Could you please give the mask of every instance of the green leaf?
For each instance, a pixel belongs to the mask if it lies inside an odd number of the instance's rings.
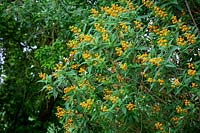
[[[171,62],[166,62],[168,63],[164,66],[171,68],[176,68],[176,65]]]
[[[169,1],[168,1],[160,6],[162,8],[164,8],[170,5],[178,5],[178,1],[176,0],[171,0]]]
[[[126,107],[122,107],[122,111],[124,114],[125,116],[127,112],[127,111]]]
[[[58,95],[58,91],[57,93],[56,88],[53,88],[53,93],[54,99],[56,99]]]

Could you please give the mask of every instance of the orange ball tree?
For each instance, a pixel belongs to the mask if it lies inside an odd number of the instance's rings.
[[[200,83],[199,38],[194,27],[189,27],[181,20],[168,11],[168,9],[160,8],[157,4],[147,0],[143,0],[141,5],[137,5],[130,1],[122,0],[107,7],[102,7],[99,9],[92,9],[89,21],[82,29],[74,26],[69,27],[74,35],[74,39],[67,42],[69,56],[57,64],[53,72],[50,74],[39,73],[42,78],[41,82],[45,82],[46,84],[43,89],[48,91],[48,95],[62,96],[63,100],[57,108],[57,116],[66,132],[77,132],[92,131],[97,132],[101,131],[114,132],[134,132],[138,131],[147,132],[175,132],[185,130],[189,130],[195,127],[199,128],[198,120],[199,108],[199,100],[200,94],[199,87]]]

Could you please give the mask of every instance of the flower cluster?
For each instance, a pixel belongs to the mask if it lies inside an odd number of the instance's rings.
[[[109,100],[114,104],[115,103],[117,103],[115,102],[119,99],[118,98],[117,96],[114,96],[110,94],[104,94],[106,95],[102,98],[108,101]]]
[[[164,9],[160,9],[158,6],[154,6],[153,8],[155,12],[156,16],[157,16],[163,19],[169,14],[165,13]]]
[[[151,63],[157,66],[158,67],[162,64],[160,63],[164,60],[160,57],[156,57],[158,58],[152,58],[148,61]]]
[[[185,34],[186,39],[187,37],[188,42],[194,44],[197,38],[196,38],[194,34],[186,33]]]
[[[129,10],[135,10],[134,5],[131,1],[132,0],[128,0],[126,1],[128,6]]]
[[[175,24],[178,22],[177,18],[178,17],[174,16],[172,18],[172,23]]]
[[[127,110],[132,111],[130,110],[134,110],[135,106],[133,103],[129,102],[130,103],[126,106]]]
[[[123,52],[122,48],[117,47],[115,48],[116,54],[116,55],[121,56],[122,56]]]
[[[91,58],[91,54],[87,51],[85,51],[82,55],[82,57],[86,60],[90,58]]]
[[[97,17],[99,13],[96,9],[92,8],[94,9],[91,9],[91,13],[92,13],[94,17]]]
[[[73,85],[72,86],[64,88],[64,93],[66,94],[73,90],[75,90],[76,87],[77,86]]]
[[[148,26],[148,28],[149,32],[153,32],[157,33],[159,31],[159,27],[151,24],[151,25]]]
[[[150,0],[142,0],[142,2],[147,8],[151,8],[153,4],[154,3]]]
[[[54,88],[52,86],[48,85],[47,88],[48,91],[50,91]]]
[[[179,113],[183,112],[183,109],[179,106],[177,107],[176,108],[176,112]]]
[[[81,31],[82,30],[74,26],[70,26],[70,30],[75,34],[79,34]]]
[[[145,53],[141,55],[137,55],[137,62],[143,64],[143,66],[146,61],[147,63],[148,56],[148,55],[149,54]]]
[[[198,86],[199,85],[193,82],[191,86],[193,87],[191,88],[197,88]]]
[[[80,103],[81,107],[86,108],[88,110],[90,110],[92,106],[94,103],[94,99],[88,99],[84,102],[82,102]]]
[[[155,33],[160,36],[163,37],[167,36],[170,32],[171,31],[166,28],[162,28],[162,29],[156,31]]]
[[[101,7],[101,11],[105,11],[106,15],[109,15],[113,17],[117,17],[119,13],[122,13],[127,12],[127,9],[123,8],[125,7],[120,6],[117,4],[113,4],[110,8],[108,7]]]
[[[191,28],[189,28],[184,24],[179,27],[183,33],[184,32],[191,30],[189,29]]]
[[[47,73],[39,73],[39,77],[43,80],[45,80],[47,75],[45,74]]]
[[[135,27],[138,29],[142,29],[142,27],[143,23],[139,21],[134,21]]]
[[[160,38],[157,42],[159,46],[167,46],[167,39],[164,38]]]
[[[161,9],[157,6],[153,6],[153,2],[150,0],[142,0],[142,3],[148,8],[152,8],[156,16],[162,18],[163,19],[168,15],[165,11],[164,9]]]
[[[186,45],[186,43],[185,39],[181,36],[179,36],[176,41],[177,41],[177,45],[182,46]]]
[[[185,100],[184,101],[185,106],[188,106],[190,104],[190,100],[189,102],[187,99]]]
[[[100,109],[104,112],[107,112],[108,111],[107,106],[104,106]]]
[[[96,30],[97,31],[102,33],[102,38],[104,41],[108,41],[108,39],[109,35],[104,27],[100,26],[100,24],[99,23],[95,23],[94,25]]]
[[[65,110],[59,106],[57,108],[57,112],[56,116],[60,119],[64,116],[65,112]]]
[[[59,63],[55,65],[57,66],[54,67],[54,71],[58,71],[63,69],[65,66],[63,66],[63,63]]]
[[[159,84],[162,85],[164,84],[162,83],[166,82],[162,79],[158,79]]]
[[[85,35],[84,37],[84,41],[89,42],[91,42],[92,38],[92,36],[90,35]]]
[[[175,117],[172,118],[173,122],[176,124],[178,124],[178,121],[181,119],[179,118],[175,116]]]
[[[155,122],[155,127],[157,130],[161,130],[162,132],[163,128],[163,124],[161,122],[157,122],[156,124]]]
[[[174,88],[179,86],[180,84],[179,79],[177,78],[173,80],[172,87]]]
[[[123,71],[127,70],[127,64],[125,63],[120,66],[122,70],[125,70]]]
[[[74,49],[78,47],[80,44],[79,42],[78,44],[78,42],[74,40],[70,40],[67,44],[68,47],[70,48],[74,48]]]
[[[154,112],[159,112],[160,110],[160,106],[158,105],[154,105],[153,108]]]
[[[120,22],[120,25],[124,32],[128,32],[128,27],[126,23],[124,22]]]
[[[73,124],[73,119],[71,118],[69,119],[68,120],[64,126],[64,127],[67,132],[67,133],[71,133],[69,131],[69,128],[74,129],[75,127]]]
[[[187,70],[188,74],[188,75],[193,76],[196,74],[196,70],[195,69],[194,64],[190,63],[188,63],[188,72]]]

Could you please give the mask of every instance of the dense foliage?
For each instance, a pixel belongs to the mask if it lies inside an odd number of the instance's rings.
[[[105,131],[112,132],[173,132],[188,131],[192,132],[200,128],[198,114],[199,116],[199,95],[200,97],[199,85],[200,81],[199,40],[196,29],[192,27],[188,27],[182,20],[168,11],[168,9],[160,8],[157,3],[154,3],[148,0],[143,0],[141,5],[134,4],[130,1],[122,0],[109,6],[103,6],[99,9],[91,9],[92,15],[87,18],[91,21],[82,29],[74,26],[69,27],[74,34],[74,39],[68,41],[67,45],[70,50],[67,57],[56,65],[52,74],[40,73],[41,81],[47,84],[42,88],[55,97],[62,96],[63,100],[57,108],[57,116],[64,128],[68,132],[82,132],[86,131],[101,132]]]
[[[0,91],[0,118],[0,131],[5,132],[13,131],[18,132],[30,131],[35,132],[60,132],[64,131],[75,132],[93,131],[94,132],[156,132],[177,132],[188,131],[192,132],[200,128],[199,121],[199,102],[200,93],[199,89],[200,83],[199,57],[200,57],[198,32],[200,19],[198,6],[200,2],[194,0],[188,1],[170,0],[159,0],[155,2],[147,0],[133,1],[120,0],[120,2],[116,1],[104,1],[60,0],[56,1],[42,0],[43,1],[30,0],[14,1],[4,0],[0,5],[0,47],[5,61],[1,65],[1,74],[4,78]],[[40,76],[43,79],[38,82]]]

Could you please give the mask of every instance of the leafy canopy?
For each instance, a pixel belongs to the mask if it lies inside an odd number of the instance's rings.
[[[121,0],[110,5],[91,9],[91,14],[88,19],[88,23],[81,28],[74,26],[70,27],[74,39],[68,41],[68,56],[58,63],[50,74],[40,73],[41,81],[46,84],[42,90],[46,91],[48,95],[52,95],[56,98],[61,96],[64,101],[60,101],[60,106],[57,107],[57,116],[64,129],[68,132],[77,132],[92,131],[97,132],[101,131],[116,132],[134,132],[138,131],[147,132],[166,132],[171,131],[176,132],[186,130],[191,131],[200,126],[196,117],[199,112],[199,101],[200,91],[198,90],[200,81],[199,77],[200,73],[199,48],[199,37],[195,28],[189,26],[178,17],[174,15],[165,8],[158,6],[158,3],[147,0],[143,0],[139,4],[124,0]]]

